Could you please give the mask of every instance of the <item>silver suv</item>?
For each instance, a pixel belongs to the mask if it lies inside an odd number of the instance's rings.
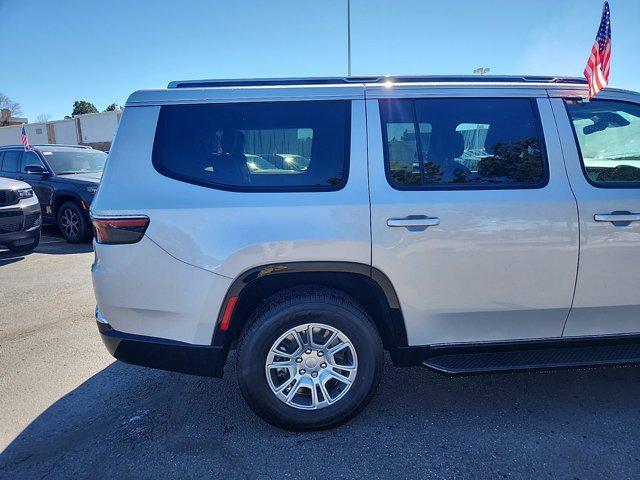
[[[172,82],[167,89],[135,92],[129,99],[97,194],[90,208],[96,235],[93,275],[99,332],[111,354],[128,363],[201,375],[221,376],[230,350],[234,348],[240,390],[254,411],[270,423],[287,429],[308,430],[335,426],[355,416],[371,400],[381,377],[385,349],[396,366],[422,365],[449,374],[640,362],[640,135],[640,94],[610,88],[588,102],[586,84],[578,79],[527,77],[436,77],[372,78]]]

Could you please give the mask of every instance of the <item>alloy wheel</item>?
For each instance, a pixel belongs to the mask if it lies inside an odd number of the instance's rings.
[[[316,323],[308,323],[291,328],[276,340],[269,351],[265,364],[265,374],[272,393],[281,401],[295,408],[307,410],[317,410],[336,403],[349,391],[356,377],[358,365],[356,352],[352,343],[344,333],[332,326]]]
[[[70,208],[64,209],[60,218],[60,227],[62,228],[64,235],[68,238],[76,238],[79,232],[80,226],[80,219],[78,215]]]

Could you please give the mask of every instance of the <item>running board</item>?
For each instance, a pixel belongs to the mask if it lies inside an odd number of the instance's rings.
[[[571,346],[517,349],[505,350],[473,352],[447,353],[436,355],[424,361],[423,365],[439,372],[454,375],[459,374],[508,371],[588,367],[608,365],[627,365],[640,363],[640,343],[626,343],[620,344],[581,346]]]

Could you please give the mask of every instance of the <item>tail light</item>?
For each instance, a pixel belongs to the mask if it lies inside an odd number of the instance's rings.
[[[149,217],[128,217],[126,218],[92,218],[92,222],[94,227],[96,242],[102,244],[131,244],[140,241],[144,234],[149,224]]]

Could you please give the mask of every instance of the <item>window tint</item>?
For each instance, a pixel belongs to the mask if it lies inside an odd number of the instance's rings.
[[[534,111],[531,101],[527,99],[470,99],[380,100],[388,177],[391,184],[398,187],[449,188],[477,188],[538,187],[546,182],[546,170]]]
[[[348,169],[348,147],[349,103],[344,101],[296,102],[219,104],[162,106],[154,144],[153,161],[156,168],[165,175],[188,182],[222,188],[246,190],[305,190],[309,189],[334,190],[341,188],[346,181]]]
[[[22,156],[20,171],[22,172],[26,172],[26,167],[31,166],[39,166],[45,169],[44,165],[37,154],[34,152],[25,152]]]
[[[2,165],[2,172],[15,173],[19,172],[20,165],[21,151],[5,151],[4,153]]]
[[[588,179],[595,185],[608,186],[629,186],[640,185],[640,106],[623,102],[603,100],[594,100],[586,103],[567,102],[567,109],[572,120],[575,134],[578,142],[582,163]]]

